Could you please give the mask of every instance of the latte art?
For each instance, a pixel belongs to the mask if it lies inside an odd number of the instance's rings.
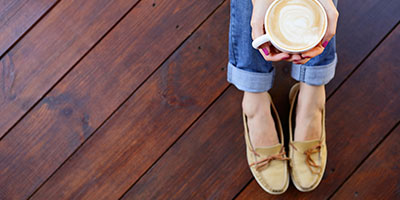
[[[283,37],[292,43],[298,43],[309,44],[313,42],[318,39],[319,35],[319,28],[315,26],[315,17],[313,12],[309,9],[307,7],[294,5],[289,6],[285,7],[281,10],[279,14],[279,18],[278,22],[279,22],[280,31]]]
[[[270,11],[267,21],[267,26],[269,30],[270,36],[278,45],[286,49],[297,51],[308,48],[318,43],[324,33],[325,29],[324,13],[319,6],[314,0],[279,0]]]

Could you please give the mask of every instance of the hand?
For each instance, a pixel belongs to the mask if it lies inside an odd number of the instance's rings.
[[[338,18],[339,14],[332,0],[319,0],[319,1],[325,9],[326,13],[327,13],[328,23],[326,34],[318,45],[312,49],[303,53],[295,57],[294,55],[287,61],[293,61],[293,63],[298,64],[304,64],[314,57],[317,56],[322,53],[329,42],[336,33],[336,30]]]
[[[253,8],[251,20],[252,34],[252,38],[253,40],[262,35],[265,34],[264,25],[264,20],[267,9],[274,0],[252,0]],[[287,53],[283,53],[278,50],[274,47],[272,46],[270,42],[268,42],[260,46],[259,50],[264,59],[268,61],[278,61],[290,58],[290,55]]]

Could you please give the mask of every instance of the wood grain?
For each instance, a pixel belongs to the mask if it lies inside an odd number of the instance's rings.
[[[228,2],[224,3],[208,21],[207,21],[130,97],[127,101],[40,189],[31,199],[116,199],[122,196],[130,187],[196,119],[220,94],[229,85],[226,81],[226,71],[222,70],[227,61],[227,37],[222,32],[227,32],[229,18],[224,17],[228,12]]]
[[[341,200],[347,197],[353,197],[353,199],[400,199],[400,165],[399,167],[400,159],[400,126],[398,126],[379,146],[374,152],[360,167],[332,198]]]
[[[397,27],[391,34],[345,83],[327,102],[326,128],[327,132],[328,160],[325,175],[321,183],[313,192],[307,193],[298,192],[292,185],[284,195],[278,196],[270,196],[259,187],[254,181],[239,195],[238,199],[260,199],[264,198],[275,199],[324,199],[330,196],[351,173],[357,166],[368,154],[385,136],[390,130],[400,119],[400,96],[396,95],[400,88],[400,84],[398,80],[400,76],[400,70],[397,65],[400,61],[400,57],[396,56],[397,50],[400,49],[400,27]]]
[[[0,60],[0,63],[3,63],[1,71],[12,71],[13,76],[8,76],[4,73],[7,83],[14,83],[3,85],[0,93],[0,139],[65,73],[85,55],[88,51],[138,0],[90,0],[86,1],[76,0],[69,0],[61,2],[52,10]],[[4,63],[12,63],[12,65],[4,65]]]
[[[143,0],[81,61],[37,106],[12,129],[0,143],[0,185],[6,185],[1,190],[1,199],[26,198],[34,192],[115,110],[174,50],[182,41],[190,35],[193,31],[222,1],[207,1],[195,2],[188,0],[163,1],[153,5],[154,0]],[[168,103],[177,106],[181,105],[173,91],[168,91],[164,95]],[[45,82],[44,78],[40,76],[39,82]],[[116,6],[122,5],[110,4]],[[186,101],[195,101],[190,99]]]
[[[247,167],[247,163],[243,162],[245,157],[245,145],[243,139],[243,125],[241,115],[241,100],[243,93],[231,86],[207,111],[163,156],[133,187],[122,199],[232,199],[248,180],[251,175]]]
[[[34,24],[53,6],[59,1],[57,0],[0,0],[0,57]]]
[[[168,1],[142,0],[128,15],[124,15],[138,0],[88,1],[66,0],[60,2],[17,43],[0,61],[0,199],[51,199],[117,199],[126,192],[125,199],[231,199],[244,188],[238,199],[326,199],[339,189],[338,199],[358,197],[362,199],[399,198],[397,163],[383,157],[396,158],[398,128],[392,133],[393,126],[398,126],[400,118],[400,97],[398,97],[400,72],[398,68],[400,43],[398,26],[375,50],[376,45],[399,23],[399,1],[389,0],[379,2],[371,0],[339,1],[340,17],[338,31],[338,46],[339,62],[335,78],[327,86],[327,94],[332,96],[327,103],[328,167],[322,184],[313,193],[300,193],[291,185],[283,196],[268,196],[252,178],[246,162],[240,104],[242,93],[227,84],[225,80],[227,56],[227,23],[229,19],[226,3],[203,24],[203,22],[223,0],[211,1],[172,0]],[[28,1],[24,0],[0,1],[0,13],[15,21],[7,27],[27,31],[40,16],[43,7],[23,7],[29,4],[43,5],[50,0]],[[286,130],[288,109],[287,92],[293,81],[289,76],[289,63],[277,63],[277,76],[271,92]],[[18,122],[5,137],[1,136]]]
[[[350,1],[342,0],[338,0],[338,9],[340,14],[337,29],[337,43],[338,65],[336,70],[334,79],[326,85],[327,95],[330,96],[333,92],[351,73],[369,54],[380,41],[383,40],[387,33],[391,31],[400,21],[400,1],[396,0],[385,0],[381,1],[369,0],[354,0]]]

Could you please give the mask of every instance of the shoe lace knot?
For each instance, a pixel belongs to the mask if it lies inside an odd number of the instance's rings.
[[[256,169],[258,170],[262,167],[269,164],[272,160],[288,160],[291,158],[285,157],[284,158],[285,152],[283,145],[279,153],[272,155],[268,156],[268,157],[252,163],[251,162],[250,167],[256,165]],[[254,156],[260,157],[260,153],[259,155],[255,150],[251,149],[250,150],[256,155]]]

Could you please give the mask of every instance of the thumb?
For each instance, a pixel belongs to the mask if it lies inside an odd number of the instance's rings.
[[[264,34],[264,22],[265,14],[269,5],[268,5],[263,1],[255,1],[257,2],[253,2],[253,7],[251,19],[250,23],[252,30],[252,39],[254,40]]]
[[[263,20],[257,19],[252,19],[251,23],[252,31],[252,39],[254,40],[259,37],[263,35],[264,33],[264,29]]]

